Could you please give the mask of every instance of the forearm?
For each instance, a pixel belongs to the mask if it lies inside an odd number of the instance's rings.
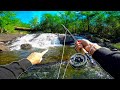
[[[5,66],[0,66],[0,79],[17,79],[18,76],[23,72],[30,66],[32,65],[31,62],[26,59],[23,59],[17,62],[14,62]]]
[[[96,50],[93,55],[93,58],[101,65],[103,69],[113,76],[115,78],[119,78],[120,79],[119,75],[120,77],[120,52],[114,52],[106,48],[101,48],[97,50]]]

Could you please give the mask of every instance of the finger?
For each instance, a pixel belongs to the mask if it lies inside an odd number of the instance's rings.
[[[75,49],[78,53],[81,49],[82,48],[84,47],[80,44],[81,45],[77,45],[76,44]]]
[[[42,57],[39,62],[39,64],[42,60]]]
[[[47,51],[48,53],[48,49],[46,50],[41,53],[42,57]]]
[[[84,53],[88,53],[83,47],[82,50]]]
[[[82,39],[81,42],[83,45],[84,46],[86,46],[90,43],[92,43],[86,39]]]
[[[90,45],[87,45],[85,48],[86,51],[89,51],[90,49]]]
[[[78,47],[82,48],[84,46],[80,43],[76,43],[75,46]]]
[[[77,40],[76,43],[77,44],[81,44],[81,40]]]
[[[78,42],[75,42],[76,47],[77,46],[81,46],[82,45],[81,42],[77,41]]]
[[[79,52],[81,50],[77,47],[75,47],[76,52]]]

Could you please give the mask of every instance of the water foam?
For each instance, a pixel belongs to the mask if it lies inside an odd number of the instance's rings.
[[[46,49],[50,47],[58,46],[62,46],[62,44],[60,44],[60,42],[58,38],[58,35],[56,34],[48,33],[45,33],[41,34],[28,34],[24,36],[18,38],[9,46],[11,50],[19,50],[21,45],[23,44],[27,44],[25,43],[30,44],[33,46],[31,47]]]

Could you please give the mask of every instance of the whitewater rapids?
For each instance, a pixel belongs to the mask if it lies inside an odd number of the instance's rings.
[[[44,33],[42,34],[27,34],[24,36],[16,38],[17,39],[11,42],[13,43],[9,46],[11,51],[14,50],[20,50],[21,48],[19,47],[23,44],[29,44],[33,46],[31,47],[37,48],[48,49],[46,48],[57,46],[62,46],[62,43],[61,45],[57,34],[48,33]]]

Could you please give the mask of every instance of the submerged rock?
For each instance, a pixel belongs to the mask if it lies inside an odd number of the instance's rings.
[[[30,44],[23,44],[19,47],[21,47],[21,49],[27,50],[32,48],[32,45]]]

